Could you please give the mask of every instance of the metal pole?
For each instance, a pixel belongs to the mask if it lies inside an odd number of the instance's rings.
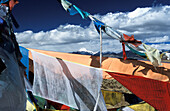
[[[100,26],[100,69],[102,65],[102,31]]]

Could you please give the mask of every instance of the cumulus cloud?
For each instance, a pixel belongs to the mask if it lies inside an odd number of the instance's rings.
[[[104,22],[113,27],[120,30],[125,33],[134,35],[139,39],[143,39],[147,37],[152,37],[159,36],[170,35],[170,31],[169,33],[170,27],[170,6],[160,6],[156,7],[138,8],[132,12],[122,13],[109,13],[101,17]]]
[[[163,42],[161,43],[166,42],[170,42],[169,36],[166,36],[162,37],[155,37],[147,38],[146,37],[145,42],[154,43],[158,43]]]
[[[150,7],[142,8],[138,8],[131,12],[122,13],[124,12],[114,13],[110,12],[105,15],[95,15],[95,17],[117,30],[129,35],[135,35],[135,38],[144,42],[160,42],[169,41],[170,31],[170,6],[165,6]],[[45,31],[41,31],[37,33],[35,33],[31,31],[27,31],[20,33],[16,33],[17,39],[20,45],[25,47],[32,48],[47,50],[57,51],[64,52],[68,52],[77,51],[81,49],[81,48],[85,48],[87,50],[95,51],[99,51],[99,46],[100,42],[99,40],[99,36],[92,23],[89,26],[84,28],[79,25],[70,25],[72,24],[61,25],[57,28],[53,30],[44,32]],[[111,38],[105,35],[103,35],[103,50],[106,51],[110,51],[119,52],[122,50],[121,45],[118,41]],[[169,45],[167,44],[164,44],[160,45],[153,45],[153,47],[160,49],[166,48],[170,49]]]

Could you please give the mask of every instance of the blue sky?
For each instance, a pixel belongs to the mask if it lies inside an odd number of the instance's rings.
[[[64,10],[57,0],[20,0],[20,3],[14,8],[13,12],[18,21],[20,25],[20,28],[16,30],[15,31],[19,32],[27,30],[31,30],[35,32],[42,31],[49,31],[49,30],[57,28],[59,25],[63,25],[67,23],[70,24],[75,24],[79,25],[80,24],[83,26],[88,26],[90,23],[89,19],[84,21],[78,16],[80,15],[73,16],[69,16]],[[94,15],[95,14],[105,15],[109,12],[115,13],[116,12],[129,12],[134,10],[139,7],[150,7],[154,5],[163,5],[170,4],[170,0],[135,0],[103,0],[68,0],[71,2],[76,5],[80,8]]]
[[[56,51],[64,52],[68,52],[80,50],[89,50],[94,52],[99,50],[99,36],[90,20],[84,20],[78,15],[72,16],[67,13],[58,2],[57,0],[20,0],[20,3],[14,8],[13,13],[20,25],[20,28],[15,30],[18,42],[25,47]],[[163,42],[169,40],[170,32],[170,1],[168,0],[113,0],[68,0],[77,6],[81,9],[90,13],[108,25],[126,34],[131,35],[135,35],[135,38],[143,41],[144,42]],[[114,51],[116,52],[121,51],[121,46],[119,42],[110,38],[103,34],[104,39],[103,42],[104,51]],[[152,45],[159,49],[166,49],[170,46],[165,44],[160,45]]]

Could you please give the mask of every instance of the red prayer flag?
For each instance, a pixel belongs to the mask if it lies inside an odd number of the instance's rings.
[[[123,59],[126,60],[127,58],[125,50],[125,44],[126,43],[122,42],[123,54]]]
[[[70,107],[59,103],[48,100],[47,99],[48,104],[52,105],[56,110],[62,110],[69,111],[70,109]]]
[[[136,47],[137,47],[142,44],[142,42],[135,39],[134,40],[134,35],[131,36],[131,37],[125,34],[123,34],[123,35],[125,42],[131,43],[132,44]]]
[[[109,74],[115,79],[128,89],[137,96],[143,100],[148,103],[156,109],[160,111],[170,111],[170,83],[168,82],[164,82],[147,78],[139,76],[136,76],[123,74],[112,72],[106,72]]]

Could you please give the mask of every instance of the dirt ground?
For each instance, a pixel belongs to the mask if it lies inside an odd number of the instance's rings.
[[[114,79],[104,79],[102,83],[101,89],[104,90],[112,91],[124,93],[132,94],[129,90],[122,85],[117,81]]]

